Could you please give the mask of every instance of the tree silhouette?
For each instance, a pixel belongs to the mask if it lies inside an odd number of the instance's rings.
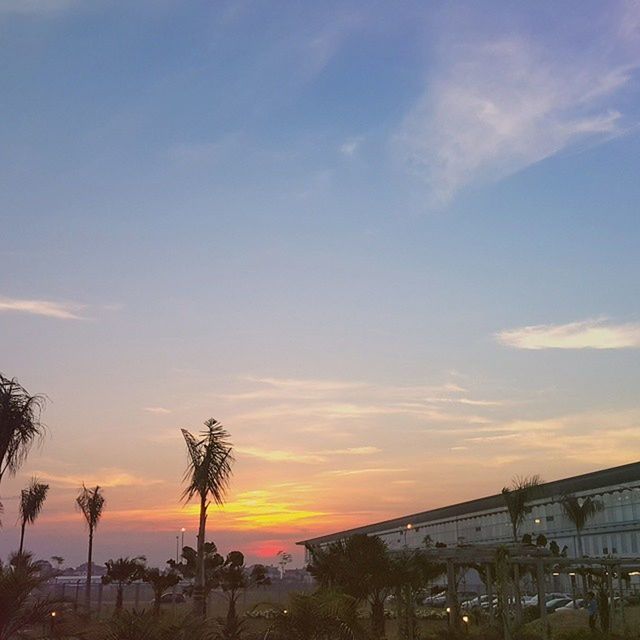
[[[106,574],[102,577],[102,584],[109,584],[115,583],[117,588],[115,611],[120,612],[123,607],[123,596],[124,586],[132,583],[143,578],[145,574],[145,565],[146,559],[143,555],[133,558],[126,557],[115,560],[108,560],[105,564],[107,570]]]
[[[286,609],[282,610],[271,624],[265,636],[272,640],[325,640],[329,639],[344,640],[354,640],[365,636],[358,617],[358,600],[341,592],[328,590],[322,590],[311,594],[296,593],[292,595]]]
[[[331,544],[324,548],[309,546],[311,561],[307,569],[324,589],[333,590],[338,589],[360,602],[368,602],[371,607],[372,629],[375,638],[383,638],[385,634],[384,602],[394,585],[394,576],[392,562],[385,543],[378,536],[368,536],[364,534],[356,534],[344,540]]]
[[[512,482],[511,487],[503,487],[502,492],[503,498],[508,511],[509,517],[511,522],[513,541],[518,544],[519,538],[519,529],[529,513],[531,513],[532,507],[528,504],[538,495],[541,479],[537,474],[529,477],[516,477]],[[520,584],[518,579],[514,580],[515,596],[515,603],[516,619],[518,623],[522,621],[522,606]]]
[[[588,497],[581,501],[575,495],[567,494],[561,497],[561,505],[564,513],[574,526],[576,530],[577,549],[578,557],[583,557],[584,554],[581,534],[588,521],[604,509],[603,503],[599,500]]]
[[[8,640],[19,637],[29,629],[33,630],[34,626],[46,621],[57,604],[48,598],[33,598],[34,590],[46,583],[49,577],[41,573],[38,565],[32,561],[32,555],[28,553],[14,554],[6,565],[0,560],[0,640]]]
[[[183,493],[183,499],[187,502],[198,495],[200,505],[197,544],[197,563],[194,590],[194,613],[205,616],[206,603],[204,597],[205,575],[205,556],[204,549],[206,530],[207,511],[211,501],[219,505],[223,504],[229,484],[233,459],[231,453],[232,447],[228,439],[229,435],[220,422],[211,417],[205,423],[198,439],[185,429],[181,430],[187,447],[188,457],[188,465],[184,475],[184,481],[188,483]]]
[[[529,504],[538,495],[541,480],[538,475],[527,477],[516,477],[512,482],[511,487],[503,487],[502,492],[503,498],[508,511],[511,524],[513,541],[517,543],[519,540],[518,532],[519,528],[531,511]]]
[[[143,581],[150,585],[154,594],[154,615],[159,616],[162,596],[170,589],[179,583],[180,579],[178,574],[174,570],[162,571],[157,567],[145,569],[142,577]]]
[[[25,460],[34,442],[42,438],[46,429],[40,419],[45,402],[45,397],[41,395],[31,395],[19,383],[16,379],[9,379],[0,374],[0,483],[6,473],[14,476]]]
[[[98,485],[90,490],[83,485],[79,495],[76,499],[76,504],[78,508],[82,513],[87,523],[89,530],[88,557],[85,596],[86,611],[90,611],[91,595],[92,561],[94,532],[102,516],[106,501],[101,489]]]
[[[217,548],[214,542],[207,542],[203,545],[204,561],[204,589],[203,593],[206,613],[206,603],[209,593],[220,586],[220,569],[226,560],[217,552]],[[182,551],[181,562],[177,563],[172,558],[166,562],[172,570],[176,571],[186,579],[194,581],[197,574],[198,562],[196,550],[189,546],[185,546]]]
[[[244,555],[239,551],[233,551],[228,554],[226,559],[219,571],[219,584],[227,600],[228,607],[224,630],[225,638],[234,638],[239,635],[240,623],[237,614],[237,601],[241,593],[251,587],[271,584],[263,565],[255,564],[250,572],[246,569]]]
[[[21,529],[19,553],[23,554],[25,529],[27,524],[33,524],[41,511],[49,489],[49,484],[40,484],[34,476],[29,486],[21,491],[21,496],[19,509],[20,515]]]

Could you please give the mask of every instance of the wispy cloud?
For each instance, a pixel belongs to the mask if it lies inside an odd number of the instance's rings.
[[[607,349],[640,348],[640,323],[613,324],[604,319],[589,319],[583,321],[558,325],[536,325],[501,331],[496,334],[496,339],[504,345],[516,348],[533,350],[550,349]]]
[[[625,131],[618,98],[631,81],[640,60],[637,43],[638,33],[626,36],[625,46],[614,46],[622,37],[618,28],[610,28],[601,42],[586,50],[570,55],[543,42],[522,36],[493,36],[456,46],[454,36],[448,43],[423,95],[407,116],[396,138],[401,156],[430,186],[434,203],[445,204],[465,185],[497,180],[519,171],[582,141],[601,141]],[[616,18],[622,24],[623,16]]]
[[[403,473],[407,471],[407,468],[396,468],[374,467],[368,467],[370,468],[352,469],[344,469],[327,471],[325,475],[330,476],[346,477],[351,476],[369,475],[388,474]]]
[[[78,314],[86,306],[77,303],[63,302],[59,302],[46,300],[24,299],[12,298],[0,296],[0,313],[20,313],[43,316],[60,319],[71,320],[76,320],[85,319]]]
[[[340,147],[340,151],[342,155],[349,158],[354,156],[357,152],[362,142],[362,137],[351,137],[346,140]]]
[[[324,450],[313,452],[301,452],[285,450],[267,449],[256,447],[238,446],[234,448],[238,453],[272,462],[290,462],[306,464],[319,464],[325,462],[335,456],[364,456],[381,452],[379,448],[371,446],[349,447],[340,449]]]
[[[143,410],[149,413],[160,415],[164,415],[172,413],[171,412],[171,410],[160,406],[152,406],[148,407],[144,407]]]
[[[45,471],[37,471],[33,473],[40,479],[58,486],[70,488],[79,488],[83,483],[87,486],[116,487],[144,486],[160,482],[146,477],[137,476],[119,468],[104,468],[81,474],[57,474]]]

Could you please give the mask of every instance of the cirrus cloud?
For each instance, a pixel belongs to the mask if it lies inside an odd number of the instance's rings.
[[[540,34],[523,35],[514,31],[476,35],[475,39],[451,33],[441,51],[425,91],[409,111],[395,138],[400,156],[430,188],[432,203],[439,205],[447,204],[463,187],[499,180],[581,143],[601,142],[633,129],[623,118],[623,93],[633,88],[633,79],[640,63],[640,33],[622,27],[638,17],[637,2],[632,10],[627,3],[616,3],[607,14],[598,16],[599,28],[589,49],[567,50],[565,46],[544,41]]]
[[[44,316],[58,319],[71,320],[85,319],[77,313],[84,308],[84,305],[68,302],[59,302],[47,300],[11,298],[0,296],[0,313],[10,312]]]
[[[506,346],[522,349],[534,350],[551,349],[607,349],[640,348],[640,323],[611,324],[605,319],[588,319],[583,321],[557,325],[534,325],[498,332],[495,336],[498,341]]]

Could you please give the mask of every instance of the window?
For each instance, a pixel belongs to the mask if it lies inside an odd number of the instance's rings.
[[[603,547],[603,555],[608,555],[609,552],[608,547]]]
[[[476,532],[480,532],[482,528],[480,527],[482,526],[476,526],[475,529]]]
[[[549,522],[553,522],[554,520],[554,516],[552,515],[550,516],[546,516],[546,521]]]

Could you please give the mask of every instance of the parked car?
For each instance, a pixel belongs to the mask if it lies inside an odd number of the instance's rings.
[[[583,608],[585,604],[585,600],[580,598],[581,599],[571,600],[566,604],[556,609],[556,612],[561,612],[573,610]]]
[[[573,601],[572,598],[564,597],[562,598],[558,598],[550,600],[546,604],[546,611],[548,614],[553,613],[559,608],[564,606]]]
[[[181,593],[174,593],[170,592],[162,595],[160,599],[160,605],[169,604],[173,604],[174,602],[177,604],[182,604],[186,602],[185,594]],[[149,604],[153,606],[154,602],[153,600]]]
[[[482,596],[477,596],[461,603],[461,608],[467,610],[471,610],[475,608],[484,608],[488,607],[490,599],[488,595],[480,595]]]
[[[422,605],[437,608],[442,608],[446,607],[447,597],[446,590],[439,593],[425,598],[424,599]]]
[[[553,592],[545,594],[545,602],[547,603],[555,599],[564,598],[571,599],[571,596],[569,594],[557,592]],[[530,598],[528,606],[533,606],[538,607],[538,598],[537,594]]]

